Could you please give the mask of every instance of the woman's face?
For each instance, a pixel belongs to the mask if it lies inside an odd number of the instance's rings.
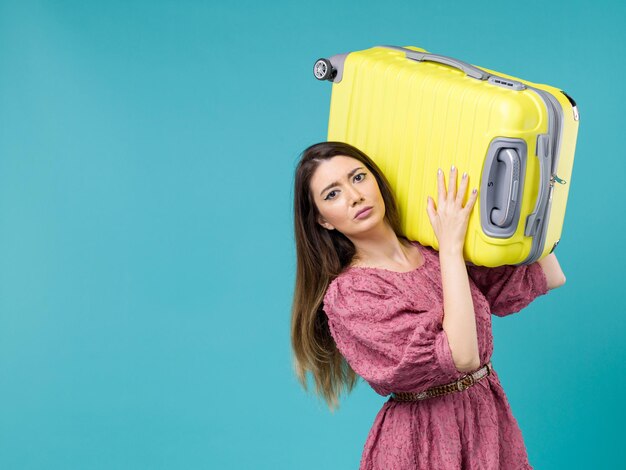
[[[312,176],[310,186],[319,214],[318,223],[330,230],[336,229],[348,237],[361,235],[382,223],[385,215],[385,205],[376,180],[373,173],[360,161],[348,156],[338,155],[320,163]]]

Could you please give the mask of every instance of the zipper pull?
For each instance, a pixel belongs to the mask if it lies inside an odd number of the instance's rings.
[[[560,184],[564,184],[568,183],[564,180],[560,178],[555,174],[553,174],[550,179],[550,180],[553,185],[555,181],[559,183]]]

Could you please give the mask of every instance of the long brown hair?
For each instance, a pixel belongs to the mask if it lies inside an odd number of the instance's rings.
[[[337,230],[328,230],[317,222],[319,213],[310,188],[311,178],[320,163],[338,155],[352,157],[363,163],[375,177],[385,205],[385,218],[396,234],[400,235],[400,225],[397,208],[389,183],[375,163],[362,150],[343,142],[331,141],[314,144],[303,151],[295,172],[294,211],[294,223],[297,264],[291,323],[291,339],[294,356],[294,368],[297,377],[304,389],[308,390],[306,373],[311,372],[315,382],[317,395],[321,395],[333,413],[339,405],[339,396],[344,387],[349,394],[357,382],[357,375],[340,353],[330,333],[327,317],[323,310],[323,298],[329,284],[352,260],[355,254],[355,247],[347,237]]]

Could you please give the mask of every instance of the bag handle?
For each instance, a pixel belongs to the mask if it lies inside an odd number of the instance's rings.
[[[467,76],[481,80],[486,80],[491,76],[488,73],[468,63],[446,56],[417,51],[397,46],[378,46],[398,50],[405,52],[407,58],[413,60],[420,62],[425,61],[430,61],[452,66],[466,73]]]

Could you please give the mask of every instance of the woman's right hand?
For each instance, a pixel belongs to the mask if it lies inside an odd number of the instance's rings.
[[[459,188],[458,195],[456,190],[457,174],[457,169],[452,167],[450,173],[450,186],[447,190],[442,169],[438,169],[438,202],[436,207],[432,198],[428,195],[427,206],[427,212],[432,226],[439,243],[439,251],[450,251],[463,253],[463,249],[469,217],[477,198],[477,188],[472,191],[465,206],[462,205],[467,191],[469,177],[464,172]]]

